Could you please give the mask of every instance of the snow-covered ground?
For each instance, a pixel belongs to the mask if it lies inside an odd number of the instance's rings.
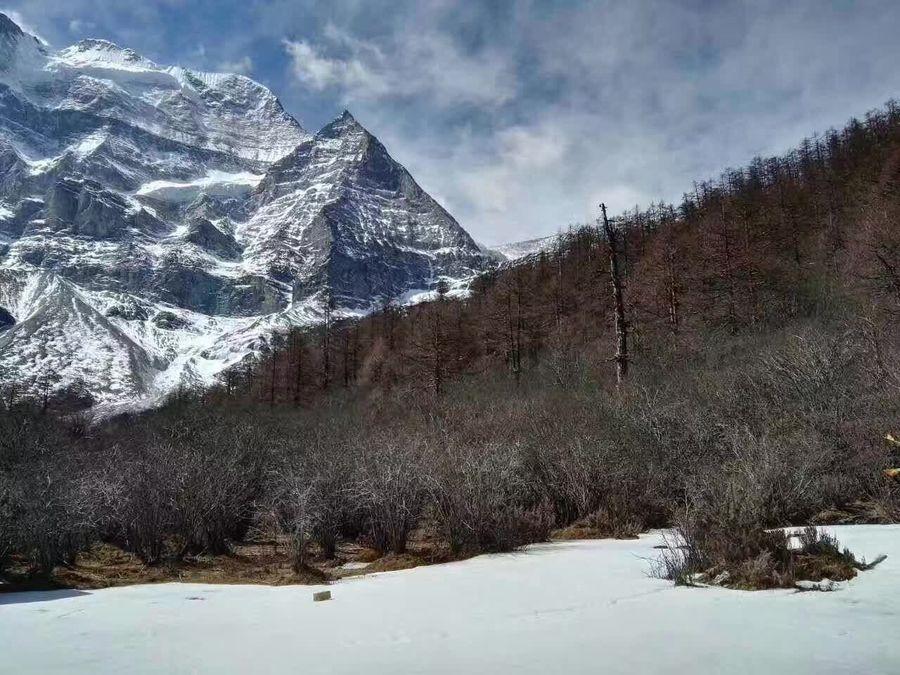
[[[0,595],[0,672],[7,673],[536,673],[832,673],[900,674],[900,526],[846,526],[828,528],[859,556],[889,555],[885,562],[834,592],[741,592],[715,588],[681,589],[647,575],[661,537],[653,533],[635,541],[587,541],[533,546],[523,553],[485,556],[463,562],[349,579],[330,586],[334,600],[314,604],[311,595],[321,587],[268,587],[165,584],[82,593],[71,591]]]

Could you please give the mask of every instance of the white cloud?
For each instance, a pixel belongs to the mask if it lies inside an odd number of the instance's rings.
[[[417,97],[422,97],[443,106],[455,104],[498,106],[512,99],[515,93],[515,76],[512,64],[505,55],[497,51],[487,50],[477,54],[466,52],[450,38],[436,30],[403,32],[388,39],[385,45],[353,37],[329,23],[323,32],[320,45],[305,40],[283,41],[284,46],[291,60],[292,71],[297,80],[316,91],[335,89],[346,102]]]
[[[68,27],[70,32],[76,34],[81,34],[88,30],[92,30],[95,28],[96,24],[91,21],[78,18],[69,21]]]
[[[677,159],[660,151],[658,140],[628,131],[617,134],[605,131],[592,115],[555,106],[541,113],[533,123],[503,128],[490,135],[440,132],[434,138],[412,137],[391,131],[391,117],[374,118],[373,126],[380,132],[389,150],[404,162],[423,187],[437,197],[476,238],[492,244],[525,239],[558,231],[570,225],[595,220],[599,201],[605,201],[614,212],[658,199],[661,191],[647,177],[678,174]]]
[[[844,122],[851,114],[860,115],[900,92],[900,44],[892,34],[900,13],[898,3],[874,0],[870,6],[824,6],[812,0],[791,3],[763,0],[752,10],[742,3],[588,3],[565,10],[542,12],[537,5],[522,5],[509,32],[492,32],[489,56],[498,67],[467,68],[473,59],[428,17],[422,25],[399,24],[395,33],[377,41],[388,60],[377,69],[390,84],[390,93],[371,100],[357,95],[360,114],[428,191],[442,195],[444,204],[476,238],[495,243],[546,234],[574,222],[594,220],[600,200],[616,211],[662,199],[677,201],[694,181],[713,177],[725,167],[745,165],[756,154],[782,153],[810,134]],[[463,97],[477,109],[473,116],[455,116],[446,112]],[[423,94],[414,100],[393,101],[390,94],[415,90]],[[413,66],[407,54],[428,55]],[[394,43],[406,40],[404,50],[396,51]],[[480,94],[496,86],[493,97]],[[395,83],[392,69],[404,75]],[[431,88],[419,82],[427,74]]]
[[[299,81],[317,91],[335,87],[359,97],[369,99],[386,95],[392,91],[387,82],[357,58],[340,59],[324,57],[317,48],[304,41],[289,41],[285,40],[283,44],[291,58],[292,71]]]
[[[221,72],[238,74],[248,76],[253,72],[254,66],[252,59],[248,56],[243,56],[243,57],[233,61],[226,61],[219,64],[218,68]]]

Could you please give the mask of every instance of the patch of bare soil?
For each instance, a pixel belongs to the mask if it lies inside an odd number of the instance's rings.
[[[811,524],[816,525],[874,524],[884,524],[896,522],[898,515],[896,504],[889,499],[881,500],[857,501],[840,508],[831,508],[821,511],[811,519]]]

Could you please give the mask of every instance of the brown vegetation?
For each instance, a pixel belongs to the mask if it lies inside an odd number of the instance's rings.
[[[674,524],[680,536],[696,548],[698,572],[723,564],[741,585],[779,585],[805,564],[767,529],[810,522],[822,513],[850,513],[855,520],[897,520],[900,489],[883,472],[898,465],[897,446],[883,440],[900,422],[900,288],[896,272],[900,267],[900,109],[893,104],[842,129],[805,142],[787,157],[755,160],[748,168],[697,186],[678,208],[660,205],[566,233],[555,249],[481,276],[466,299],[453,299],[442,288],[437,301],[407,308],[390,305],[357,322],[328,322],[275,339],[265,357],[226,374],[220,388],[176,395],[159,410],[89,425],[56,411],[48,398],[32,402],[6,391],[0,416],[0,567],[11,558],[40,576],[78,567],[78,555],[103,542],[155,569],[196,559],[237,560],[253,536],[284,541],[296,573],[330,565],[346,546],[364,546],[386,556],[383,567],[509,549],[562,532],[627,536],[646,528]],[[431,544],[426,552],[411,546],[427,522]]]

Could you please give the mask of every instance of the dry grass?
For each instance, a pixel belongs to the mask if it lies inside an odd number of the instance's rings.
[[[792,588],[800,581],[819,582],[824,580],[845,581],[854,578],[858,571],[870,569],[865,563],[857,560],[849,550],[841,548],[835,538],[813,527],[807,527],[794,536],[780,530],[768,531],[760,528],[729,532],[721,531],[687,532],[678,529],[675,539],[670,542],[658,564],[658,575],[682,585],[710,584],[743,590],[759,590],[777,588]]]
[[[29,574],[29,562],[21,558],[14,558],[8,573],[8,582],[0,586],[0,592],[69,588],[84,590],[143,584],[175,582],[185,583],[283,585],[318,585],[342,578],[380,572],[403,570],[452,560],[448,546],[436,537],[433,527],[422,527],[411,533],[407,553],[381,555],[377,550],[352,542],[340,542],[334,558],[327,558],[313,545],[308,562],[297,573],[293,567],[293,559],[287,537],[236,544],[231,553],[212,555],[196,555],[155,565],[146,565],[137,556],[111,544],[100,543],[78,554],[72,565],[56,567],[48,578]],[[365,567],[346,569],[346,563],[366,563]]]
[[[876,524],[885,524],[897,522],[899,514],[895,505],[886,499],[855,500],[841,508],[831,508],[823,510],[811,518],[810,522],[814,525]]]
[[[568,526],[554,531],[551,535],[551,540],[558,540],[562,541],[571,540],[598,539],[636,539],[645,528],[637,519],[631,518],[622,519],[612,516],[607,510],[601,509],[588,516],[579,520]]]

